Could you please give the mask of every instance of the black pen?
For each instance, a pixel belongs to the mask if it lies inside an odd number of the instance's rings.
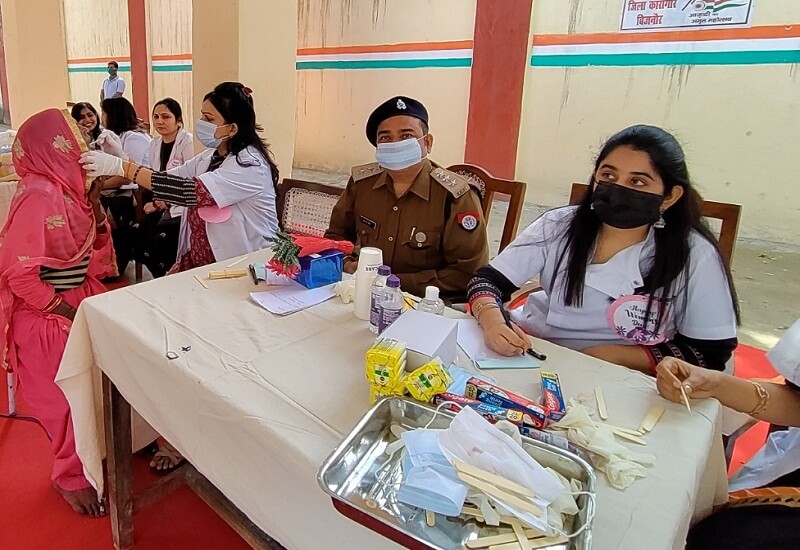
[[[509,314],[503,306],[502,302],[498,298],[497,302],[501,313],[504,319],[506,325],[513,331],[513,328]],[[545,361],[547,358],[547,356],[535,350],[530,346],[529,348],[525,350],[525,353],[541,361]]]

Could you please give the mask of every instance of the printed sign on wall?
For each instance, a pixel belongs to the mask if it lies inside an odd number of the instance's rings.
[[[679,28],[688,30],[724,26],[744,27],[750,26],[755,0],[624,0],[624,4],[621,25],[621,31],[633,31],[675,29]]]

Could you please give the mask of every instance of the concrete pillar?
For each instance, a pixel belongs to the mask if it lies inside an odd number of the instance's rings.
[[[292,168],[296,130],[296,63],[297,41],[297,1],[283,0],[279,2],[265,2],[261,0],[240,0],[239,72],[241,81],[252,89],[258,122],[264,127],[264,135],[279,167],[281,178],[290,177]],[[264,28],[269,28],[269,32],[264,32]]]
[[[482,166],[497,177],[513,179],[515,175],[524,82],[530,56],[530,48],[532,0],[516,0],[512,2],[501,0],[477,0],[467,133],[465,152],[465,162]]]
[[[132,82],[131,86],[132,90],[133,104],[138,116],[146,121],[150,122],[150,81],[150,68],[149,41],[147,24],[146,0],[128,0],[128,26],[130,50]]]
[[[281,177],[290,177],[293,159],[295,135],[297,20],[297,1],[265,2],[258,0],[193,0],[192,58],[193,68],[194,117],[198,113],[204,95],[222,81],[239,81],[252,88],[257,120],[265,129],[264,134],[281,172]]]
[[[7,101],[11,112],[11,123],[16,128],[30,116],[47,108],[65,108],[69,97],[69,84],[67,72],[67,58],[63,19],[63,9],[61,0],[0,0],[2,13],[8,93]]]

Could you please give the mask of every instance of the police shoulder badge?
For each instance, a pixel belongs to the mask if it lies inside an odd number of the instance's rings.
[[[471,232],[475,230],[479,225],[479,216],[477,212],[465,212],[457,215],[457,221],[461,226],[464,229]]]

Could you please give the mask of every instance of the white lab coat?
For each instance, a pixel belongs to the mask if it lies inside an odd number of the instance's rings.
[[[523,308],[511,312],[515,322],[530,333],[569,348],[579,350],[598,344],[632,344],[637,343],[622,335],[627,333],[611,323],[610,316],[614,301],[634,295],[636,289],[643,285],[643,276],[651,264],[655,250],[654,228],[645,240],[620,251],[605,263],[587,265],[582,307],[565,306],[563,299],[567,257],[559,264],[566,232],[577,207],[565,207],[547,211],[521,234],[504,251],[491,261],[491,265],[518,287],[537,277],[543,289],[530,295]],[[660,333],[668,341],[678,332],[687,337],[705,340],[722,340],[736,337],[736,321],[723,262],[713,245],[701,236],[693,233],[690,237],[690,260],[688,269],[673,283],[673,296],[667,318]]]
[[[800,469],[800,428],[795,427],[788,430],[772,433],[763,447],[731,480],[729,486],[731,491],[761,487],[785,475]],[[788,380],[796,385],[800,385],[800,319],[791,326],[768,354],[768,358],[775,368]]]
[[[238,157],[245,166],[240,165],[236,155],[229,154],[218,169],[212,172],[208,171],[214,149],[207,149],[181,166],[170,169],[168,173],[178,177],[199,179],[214,199],[220,208],[231,207],[232,211],[230,218],[220,223],[206,223],[206,230],[211,248],[217,262],[259,250],[268,246],[268,239],[276,235],[278,228],[275,193],[270,166],[255,147],[250,146],[240,152]],[[187,216],[182,216],[179,241],[178,259],[189,250],[190,230]]]
[[[167,163],[166,170],[178,167],[195,157],[193,139],[192,134],[180,128],[176,137],[175,142]],[[150,143],[144,166],[156,170],[161,170],[161,161],[160,154],[163,138],[159,135],[153,139]],[[170,205],[170,216],[176,218],[180,217],[184,214],[185,206]]]

